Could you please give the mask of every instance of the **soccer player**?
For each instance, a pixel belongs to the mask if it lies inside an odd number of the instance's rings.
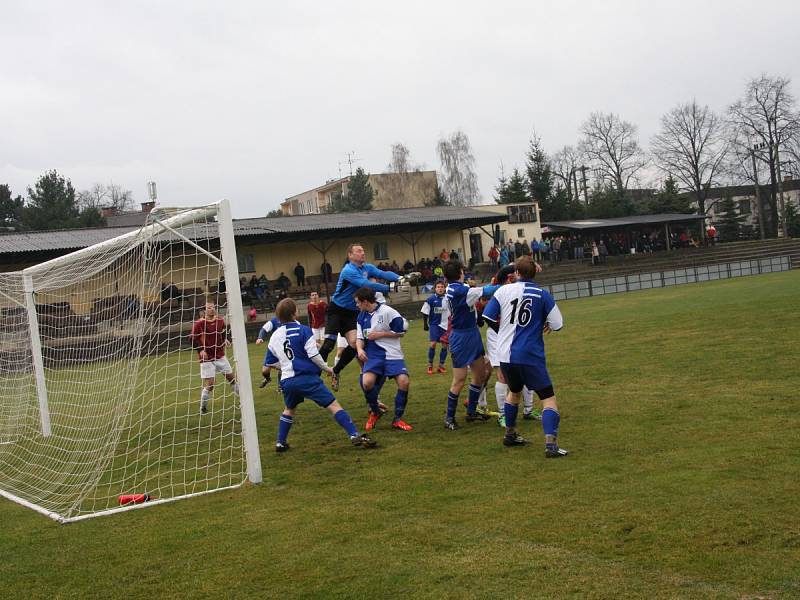
[[[389,292],[390,288],[386,284],[370,281],[370,276],[390,282],[403,281],[396,273],[382,271],[366,262],[364,248],[358,243],[349,244],[347,253],[348,259],[340,274],[336,289],[326,312],[326,338],[319,351],[324,361],[334,348],[338,333],[346,338],[348,345],[342,353],[340,359],[334,367],[331,377],[331,384],[334,391],[338,391],[339,383],[339,374],[356,355],[356,324],[358,313],[354,297],[355,292],[362,287],[367,287],[383,293]]]
[[[505,427],[504,407],[508,390],[508,386],[500,368],[500,363],[497,342],[497,332],[490,326],[486,332],[486,356],[490,366],[496,375],[495,394],[499,414],[498,423],[501,427]],[[541,418],[534,407],[533,393],[526,386],[523,390],[523,418],[528,420]],[[516,266],[512,263],[500,269],[493,279],[493,283],[503,285],[516,282]],[[483,387],[479,401],[479,410],[487,411],[486,395],[488,380],[491,376],[491,370],[487,376],[487,382]]]
[[[395,412],[391,427],[409,432],[413,428],[402,419],[407,404],[409,384],[408,371],[405,364],[400,339],[405,333],[408,324],[397,311],[386,304],[377,302],[375,290],[365,287],[359,289],[355,295],[356,304],[361,311],[357,319],[357,356],[363,364],[362,373],[362,388],[370,408],[369,414],[365,429],[371,432],[382,413],[378,400],[381,384],[380,379],[394,378],[397,384],[397,390],[395,398]]]
[[[438,373],[444,374],[446,370],[444,366],[447,355],[447,344],[440,341],[446,330],[441,327],[443,309],[442,304],[445,297],[445,283],[440,281],[434,285],[434,293],[423,304],[420,311],[423,315],[423,327],[425,331],[429,331],[428,367],[426,372],[430,375],[434,374],[433,365],[437,343],[441,343],[441,348],[439,358],[439,362]]]
[[[482,386],[486,378],[486,367],[483,344],[474,308],[476,301],[483,296],[491,296],[500,286],[471,287],[464,283],[463,265],[457,260],[449,260],[444,267],[444,273],[448,283],[445,295],[445,314],[449,315],[451,328],[448,339],[453,368],[453,377],[447,400],[447,411],[444,425],[446,429],[453,430],[459,429],[455,417],[459,395],[466,381],[469,370],[472,374],[469,392],[466,418],[468,422],[489,420],[490,416],[476,412]]]
[[[325,301],[320,299],[318,292],[311,292],[309,301],[307,308],[309,324],[314,334],[314,339],[318,346],[321,346],[325,338],[325,315],[328,305]]]
[[[200,371],[203,384],[200,401],[200,413],[205,415],[208,411],[208,402],[213,391],[217,372],[221,372],[232,387],[233,393],[238,395],[238,388],[232,368],[228,360],[225,356],[225,347],[231,345],[227,337],[225,321],[216,314],[216,303],[208,301],[205,305],[203,316],[194,322],[190,336],[193,346],[197,351],[200,364]]]
[[[258,336],[256,340],[256,344],[262,344],[266,342],[267,337],[281,325],[280,320],[276,317],[274,317],[266,322],[259,331]],[[262,367],[262,374],[263,380],[258,387],[263,388],[270,383],[271,379],[270,369],[265,363]]]
[[[295,302],[288,298],[279,301],[276,311],[281,324],[269,340],[266,364],[281,371],[281,386],[284,396],[285,408],[279,419],[278,434],[275,448],[277,453],[284,452],[289,449],[287,438],[293,423],[293,419],[297,406],[307,398],[330,411],[334,419],[347,433],[353,445],[368,448],[374,447],[377,443],[366,434],[360,434],[349,415],[336,400],[319,377],[322,370],[331,373],[332,369],[326,365],[319,353],[311,329],[297,322],[297,310]]]
[[[563,318],[552,296],[533,282],[536,270],[535,262],[524,256],[515,262],[517,281],[500,288],[490,300],[483,314],[484,321],[498,332],[497,344],[501,370],[508,385],[509,392],[504,407],[506,433],[503,442],[506,446],[523,446],[526,442],[516,431],[516,420],[522,389],[526,386],[537,393],[543,404],[542,425],[545,437],[545,457],[556,458],[565,456],[569,453],[558,446],[557,438],[560,419],[553,385],[546,368],[543,334],[563,328]]]

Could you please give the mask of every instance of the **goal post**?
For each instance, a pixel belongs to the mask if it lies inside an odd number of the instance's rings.
[[[140,228],[17,272],[0,275],[0,495],[65,523],[203,494],[262,481],[250,371],[230,203],[224,200],[212,205],[187,209],[157,209]],[[212,387],[201,379],[197,354],[192,347],[192,329],[207,301],[215,302],[230,331],[232,375],[225,360],[214,361],[219,372]],[[201,393],[210,397],[208,415],[200,411]]]

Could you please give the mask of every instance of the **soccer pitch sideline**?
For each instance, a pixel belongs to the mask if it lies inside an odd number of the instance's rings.
[[[265,483],[63,527],[11,502],[0,500],[0,598],[321,598],[448,597],[471,598],[800,598],[800,405],[797,344],[800,339],[800,270],[560,303],[566,328],[547,338],[549,364],[563,417],[559,440],[572,454],[556,462],[544,459],[539,422],[521,421],[522,433],[535,441],[525,448],[504,448],[496,423],[466,424],[456,433],[442,428],[449,375],[425,375],[427,338],[416,320],[403,343],[412,378],[407,419],[416,428],[410,433],[389,430],[389,418],[380,421],[374,434],[381,446],[372,452],[352,447],[327,413],[309,402],[300,406],[291,435],[292,451],[278,456],[272,451],[281,401],[274,387],[255,391]],[[346,368],[338,398],[363,427],[365,409],[353,366]],[[256,377],[265,347],[251,345],[251,364]],[[382,397],[390,406],[395,387],[389,381]]]

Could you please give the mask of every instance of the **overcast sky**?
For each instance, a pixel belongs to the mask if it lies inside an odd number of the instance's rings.
[[[147,199],[146,181],[156,180],[162,205],[202,204],[224,197],[231,199],[235,217],[262,216],[287,197],[318,185],[347,171],[346,154],[353,150],[367,172],[385,171],[392,142],[406,143],[417,163],[438,170],[435,146],[439,137],[461,128],[472,142],[483,201],[490,202],[501,162],[507,171],[524,164],[524,152],[534,127],[549,152],[577,141],[579,126],[592,110],[614,112],[639,126],[640,143],[647,147],[663,112],[693,98],[720,111],[742,94],[746,80],[763,72],[792,78],[794,94],[800,94],[800,1],[638,1],[326,2],[282,3],[257,1],[189,2],[0,0],[0,180],[21,195],[45,170],[56,169],[79,189],[112,181],[133,191],[138,203]]]

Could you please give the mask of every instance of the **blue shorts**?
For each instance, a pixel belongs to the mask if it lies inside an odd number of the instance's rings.
[[[429,342],[439,342],[441,337],[446,333],[446,330],[437,325],[430,325],[429,330]]]
[[[484,355],[484,348],[482,339],[479,329],[476,327],[469,329],[453,329],[450,334],[449,339],[449,349],[452,360],[453,368],[464,368],[469,366],[473,362]]]
[[[521,392],[523,386],[528,388],[529,390],[537,392],[540,398],[544,398],[542,392],[548,397],[554,395],[552,388],[552,383],[545,364],[535,365],[509,364],[501,362],[500,367],[511,392],[517,393]]]
[[[370,372],[379,376],[390,377],[395,377],[401,374],[409,374],[404,361],[401,359],[390,360],[378,359],[368,359],[361,372]]]
[[[290,409],[294,409],[298,405],[303,402],[305,398],[310,399],[320,406],[325,408],[335,401],[335,397],[331,392],[324,384],[318,375],[295,375],[297,376],[282,380],[280,384],[283,391],[285,406]]]

